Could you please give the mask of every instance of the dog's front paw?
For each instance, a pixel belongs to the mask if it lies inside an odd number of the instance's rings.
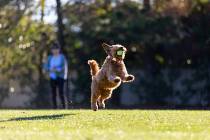
[[[117,76],[114,80],[115,83],[117,83],[121,82],[121,79],[118,77]]]
[[[125,77],[125,82],[130,82],[134,81],[135,77],[133,75],[129,75]]]

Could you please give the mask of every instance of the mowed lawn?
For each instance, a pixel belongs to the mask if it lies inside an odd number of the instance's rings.
[[[0,110],[0,140],[122,140],[192,140],[210,140],[210,111],[185,111],[155,110],[102,110],[95,112],[88,110]]]

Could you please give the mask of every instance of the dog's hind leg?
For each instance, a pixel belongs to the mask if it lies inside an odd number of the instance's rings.
[[[91,96],[91,106],[92,110],[97,111],[98,109],[97,100],[98,102],[99,96],[98,94],[93,92]]]
[[[99,106],[104,109],[105,109],[105,100],[109,99],[111,97],[111,93],[109,94],[104,94],[100,96],[99,101]]]
[[[105,105],[104,100],[100,97],[98,101],[99,107],[103,109],[105,109]]]
[[[98,88],[97,83],[94,77],[91,84],[91,109],[95,111],[99,110],[98,109],[98,107],[97,102],[100,96],[100,92]]]

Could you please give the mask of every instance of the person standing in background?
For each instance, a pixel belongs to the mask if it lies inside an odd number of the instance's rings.
[[[56,109],[58,108],[57,99],[57,88],[58,90],[59,96],[61,101],[62,107],[64,110],[66,107],[64,89],[64,83],[67,78],[68,69],[68,65],[65,55],[61,53],[61,49],[59,44],[58,43],[54,43],[51,48],[51,55],[49,55],[46,63],[44,63],[44,69],[49,73],[51,90],[52,96],[52,98],[53,108]]]

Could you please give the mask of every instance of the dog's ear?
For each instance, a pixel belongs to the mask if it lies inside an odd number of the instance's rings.
[[[111,56],[112,54],[111,55],[111,50],[112,46],[105,43],[103,43],[102,46],[107,54]]]

